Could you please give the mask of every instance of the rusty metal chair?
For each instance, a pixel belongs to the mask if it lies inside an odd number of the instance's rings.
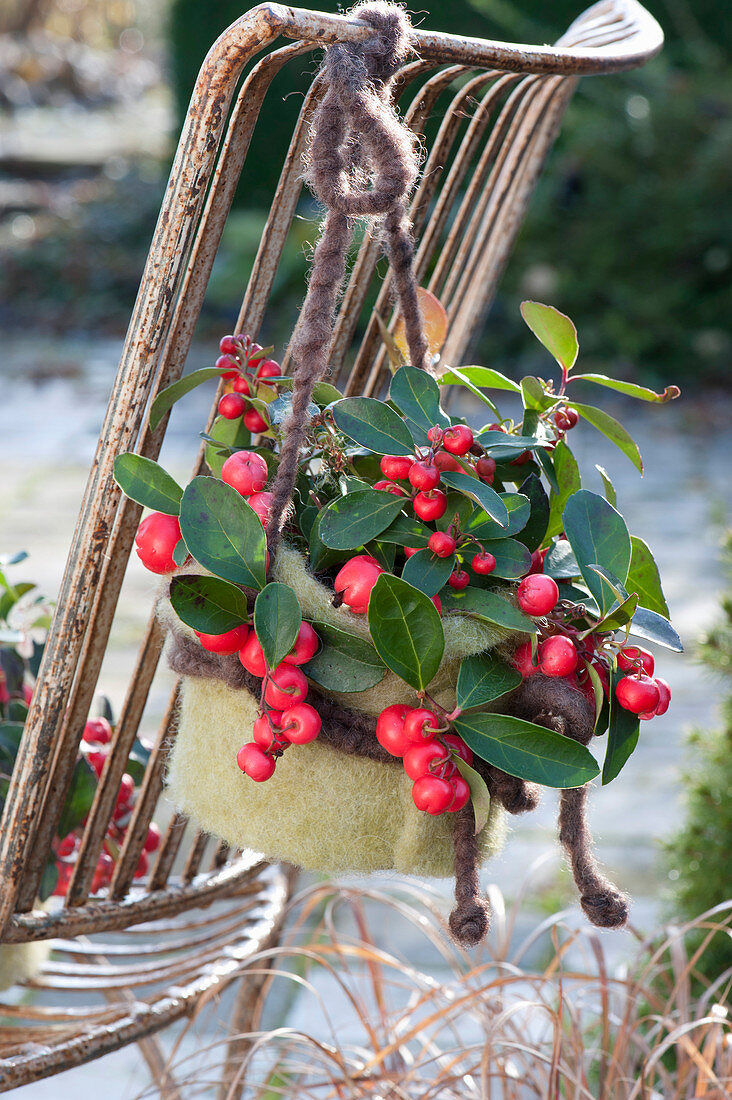
[[[294,58],[340,40],[358,41],[372,32],[363,24],[340,17],[266,3],[248,12],[218,39],[202,67],[182,134],[85,494],[0,830],[0,943],[13,944],[52,938],[57,956],[29,986],[44,993],[41,1005],[31,1000],[0,1005],[0,1092],[71,1067],[137,1041],[164,1096],[180,1096],[153,1035],[175,1019],[192,1015],[204,996],[242,978],[232,1027],[244,1030],[255,980],[247,977],[247,961],[276,939],[288,891],[288,876],[251,853],[230,852],[173,815],[148,878],[142,886],[132,881],[149,823],[163,792],[166,752],[175,731],[176,692],[166,710],[110,888],[90,896],[92,875],[132,744],[144,714],[163,645],[162,631],[152,617],[141,645],[109,759],[85,827],[80,858],[63,905],[45,912],[34,905],[105,652],[141,508],[121,496],[111,474],[115,456],[130,449],[155,459],[167,424],[151,432],[145,414],[152,397],[181,374],[237,182],[243,170],[261,104],[274,76]],[[555,47],[516,46],[420,31],[414,35],[417,58],[402,69],[396,95],[406,94],[408,124],[421,135],[430,117],[439,119],[412,204],[419,281],[439,295],[450,317],[444,360],[457,364],[481,326],[541,167],[579,77],[639,67],[662,47],[660,27],[635,0],[601,0],[577,19]],[[377,393],[388,368],[369,303],[379,246],[367,233],[355,258],[331,343],[332,376],[350,393]],[[257,336],[301,194],[301,159],[310,115],[321,91],[316,78],[302,107],[235,328]],[[235,1046],[225,1068],[220,1095],[234,1096]],[[375,297],[379,313],[389,315],[389,272]],[[53,992],[64,994],[60,1005],[48,1004]],[[294,43],[272,48],[281,35]]]

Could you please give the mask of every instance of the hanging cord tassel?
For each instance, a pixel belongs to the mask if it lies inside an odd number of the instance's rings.
[[[406,203],[417,177],[419,163],[414,135],[398,118],[391,103],[391,81],[411,49],[411,26],[403,8],[391,3],[365,3],[352,8],[350,16],[373,26],[377,34],[362,44],[340,43],[328,48],[322,71],[327,90],[314,116],[308,177],[312,191],[328,209],[314,254],[309,287],[289,349],[294,366],[292,410],[286,423],[267,531],[270,552],[273,562],[294,487],[300,451],[307,430],[308,409],[314,386],[328,371],[327,357],[339,295],[343,284],[354,219],[361,217],[379,218],[403,317],[412,364],[425,369],[428,359],[413,267],[413,249]]]
[[[456,819],[453,828],[455,887],[456,904],[449,916],[449,926],[454,939],[463,946],[474,946],[481,942],[489,930],[491,913],[490,904],[480,893],[478,872],[480,860],[478,840],[475,834],[475,819],[472,805],[470,802],[455,815]]]

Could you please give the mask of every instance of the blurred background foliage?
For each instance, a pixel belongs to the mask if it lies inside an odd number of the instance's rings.
[[[732,11],[714,0],[648,0],[668,36],[664,53],[639,72],[581,82],[523,227],[475,359],[511,370],[527,345],[517,306],[526,295],[550,301],[581,322],[584,354],[593,364],[654,382],[691,380],[713,384],[725,381],[732,345],[726,303],[732,259],[732,205],[728,200],[728,154],[732,125],[732,73],[729,68]],[[5,258],[0,275],[0,323],[116,333],[124,330],[162,193],[169,158],[144,155],[101,165],[93,195],[71,204],[38,236],[3,234],[0,215],[0,246]],[[144,86],[143,62],[152,60],[170,75],[175,101],[174,132],[178,130],[207,45],[247,6],[239,0],[12,0],[3,16],[6,41],[43,32],[68,37],[98,60],[104,47],[114,46],[128,63],[121,69]],[[215,270],[200,332],[211,336],[234,318],[291,130],[317,60],[309,56],[289,64],[275,80],[265,105]],[[414,17],[422,26],[513,41],[554,41],[583,8],[577,0],[432,0]],[[307,220],[289,246],[275,289],[276,313],[289,326],[301,297],[311,226]],[[107,79],[85,82],[86,101],[103,96],[116,72],[108,64]],[[67,189],[72,197],[79,182],[70,170]],[[338,10],[333,0],[317,0],[321,9]],[[17,107],[5,88],[5,106]],[[287,331],[269,334],[285,340]]]

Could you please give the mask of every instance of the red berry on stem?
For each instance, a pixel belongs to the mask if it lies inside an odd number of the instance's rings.
[[[319,649],[319,638],[311,624],[303,621],[300,626],[295,644],[292,650],[284,659],[286,663],[297,665],[305,664],[313,658]]]
[[[251,508],[255,511],[263,525],[266,527],[270,517],[270,513],[273,496],[271,492],[266,491],[264,492],[257,492],[248,497],[247,502]]]
[[[247,378],[239,376],[233,380],[232,385],[233,392],[246,397],[251,396],[251,389],[250,384]]]
[[[255,632],[252,630],[249,634],[243,646],[239,651],[239,659],[244,668],[251,674],[262,679],[266,673],[267,669],[265,658],[260,644]]]
[[[102,717],[88,719],[84,726],[83,739],[87,742],[101,744],[106,744],[110,742],[112,737],[112,727],[108,720]]]
[[[305,700],[308,692],[308,685],[306,677],[298,667],[282,661],[270,674],[265,684],[264,699],[267,704],[276,709],[284,710]]]
[[[475,464],[475,470],[479,478],[488,484],[492,483],[494,479],[496,470],[496,462],[491,456],[486,456],[478,459]]]
[[[371,592],[379,577],[384,571],[373,558],[367,555],[357,555],[344,565],[339,571],[335,579],[334,586],[336,592],[342,594],[344,603],[356,614],[364,614],[367,610]]]
[[[410,482],[416,489],[424,491],[435,489],[440,481],[440,472],[434,464],[424,460],[420,460],[413,463],[409,471],[408,477]]]
[[[559,600],[559,592],[556,582],[549,576],[542,574],[526,576],[520,583],[518,588],[517,597],[520,608],[528,614],[534,616],[544,616],[553,610]]]
[[[441,724],[439,719],[435,713],[427,708],[421,707],[412,710],[405,719],[404,726],[405,736],[410,743],[420,743],[433,740]]]
[[[264,419],[256,408],[250,408],[244,414],[243,421],[245,426],[251,433],[256,434],[266,431],[269,427],[268,422]]]
[[[246,743],[239,751],[237,755],[237,764],[242,771],[256,782],[263,782],[271,778],[275,770],[275,761],[273,757],[265,753],[256,743]]]
[[[222,377],[226,380],[233,380],[239,377],[239,367],[235,359],[232,355],[228,354],[218,357],[215,363],[215,368],[224,371]]]
[[[449,780],[432,775],[425,775],[417,779],[413,785],[412,794],[413,800],[417,808],[432,815],[439,815],[447,810],[454,798],[455,792]]]
[[[444,449],[454,455],[465,455],[473,445],[474,441],[473,431],[465,425],[455,425],[444,432],[442,442]]]
[[[439,614],[442,614],[442,605],[440,597],[437,595],[431,596],[431,601],[433,603]]]
[[[659,691],[659,702],[654,712],[658,716],[663,715],[668,709],[671,699],[671,692],[670,687],[666,680],[656,676],[655,681]]]
[[[566,677],[575,672],[579,662],[578,653],[571,639],[563,635],[555,635],[540,643],[538,650],[540,671],[549,676],[558,677]]]
[[[494,555],[486,551],[482,551],[473,557],[471,564],[472,568],[476,574],[483,575],[488,575],[494,571],[497,563]]]
[[[542,550],[538,549],[532,552],[530,566],[526,574],[528,576],[543,573],[544,565],[544,561],[549,548]]]
[[[406,491],[390,480],[381,480],[373,484],[374,489],[388,492],[394,495],[404,496]]]
[[[269,359],[258,360],[258,365],[255,374],[256,381],[268,385],[272,385],[276,384],[272,380],[282,375],[281,367],[276,361]]]
[[[404,721],[413,708],[402,704],[394,704],[385,708],[378,717],[376,727],[376,737],[380,745],[395,757],[400,757],[413,744],[406,737],[404,730]]]
[[[131,775],[124,773],[121,779],[116,801],[116,806],[126,806],[130,801],[134,794],[135,784]]]
[[[140,523],[135,539],[137,554],[145,567],[152,572],[160,575],[175,571],[176,567],[172,554],[181,537],[180,525],[177,517],[154,511]]]
[[[437,424],[428,430],[427,435],[430,442],[438,444],[442,441],[444,432]]]
[[[291,743],[299,745],[305,744],[315,740],[320,732],[322,723],[321,718],[315,708],[306,703],[298,703],[283,711],[281,720],[283,734]]]
[[[622,678],[618,683],[615,690],[616,698],[623,708],[637,714],[655,712],[660,700],[660,692],[656,682],[645,674],[629,675]]]
[[[243,496],[249,496],[254,493],[260,493],[265,487],[269,476],[266,462],[261,455],[246,450],[233,453],[224,463],[221,472],[221,479],[234,488]]]
[[[232,420],[237,419],[243,415],[247,407],[245,399],[239,393],[229,393],[223,395],[218,404],[218,412],[222,417]]]
[[[449,759],[449,750],[437,740],[420,744],[412,744],[404,753],[403,761],[405,771],[410,778],[415,780],[423,775],[430,774],[432,765],[445,761]]]
[[[451,573],[448,578],[448,583],[454,590],[462,590],[468,586],[470,581],[469,574],[464,570],[458,570]]]
[[[77,846],[78,840],[77,836],[73,833],[68,833],[62,840],[57,843],[56,848],[56,852],[59,857],[66,857],[71,855]]]
[[[269,709],[264,714],[260,714],[254,722],[252,731],[254,742],[265,751],[269,751],[281,748],[283,744],[290,744],[281,733],[282,717],[282,712]]]
[[[194,631],[204,649],[210,652],[222,654],[232,654],[241,650],[247,639],[249,632],[248,624],[244,623],[222,634],[210,634]]]
[[[471,765],[473,761],[473,753],[461,737],[453,733],[446,733],[442,735],[442,740],[448,748],[468,764]]]
[[[456,540],[444,531],[437,531],[430,536],[428,542],[429,549],[439,558],[444,558],[454,554],[456,547]]]
[[[450,778],[450,783],[454,792],[453,799],[448,808],[448,812],[457,812],[465,806],[470,798],[470,786],[460,773]]]
[[[413,508],[416,515],[420,518],[428,522],[438,519],[445,513],[447,506],[447,498],[445,494],[439,490],[433,490],[425,492],[419,492],[415,497],[413,501]]]
[[[618,653],[617,658],[618,667],[621,671],[628,672],[640,671],[642,665],[642,670],[647,676],[652,677],[655,669],[655,660],[652,653],[642,647],[635,645],[623,647]]]
[[[434,464],[440,472],[446,471],[461,472],[462,467],[453,456],[445,451],[439,451],[434,456],[433,460]]]
[[[219,349],[222,355],[235,355],[239,350],[239,345],[233,335],[226,335],[219,341]]]
[[[161,839],[161,829],[152,821],[148,827],[146,839],[144,843],[144,851],[151,853],[155,851],[159,847]]]
[[[519,645],[514,652],[511,662],[513,666],[519,671],[524,679],[534,674],[538,671],[538,667],[532,663],[533,656],[531,643],[525,642]]]
[[[407,559],[411,557],[418,552],[418,548],[404,547],[404,554]]]
[[[393,481],[408,478],[409,472],[414,462],[412,458],[408,456],[383,456],[380,461],[380,468],[385,477]]]
[[[88,763],[99,778],[106,762],[107,754],[103,752],[93,752],[87,754],[86,758]]]

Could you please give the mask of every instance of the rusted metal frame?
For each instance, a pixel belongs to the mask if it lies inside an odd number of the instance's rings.
[[[279,933],[283,910],[287,895],[286,878],[274,868],[267,868],[269,900],[258,927],[249,930],[246,938],[240,945],[228,949],[226,955],[215,966],[209,966],[187,985],[176,985],[175,990],[165,990],[149,1002],[137,1000],[124,1017],[114,1022],[95,1023],[81,1032],[48,1047],[41,1053],[22,1044],[12,1058],[0,1061],[0,1092],[50,1076],[60,1071],[85,1063],[160,1030],[176,1020],[193,1013],[201,999],[217,988],[223,988],[240,975],[242,964],[269,946]]]
[[[171,819],[159,849],[149,878],[146,887],[149,891],[156,891],[164,888],[183,839],[188,823],[188,818],[183,814],[176,812]]]
[[[179,682],[172,693],[164,715],[161,721],[157,739],[149,759],[144,778],[137,797],[109,888],[108,895],[110,899],[119,900],[130,888],[144,845],[152,813],[162,789],[164,778],[164,771],[170,749],[171,735],[179,700]]]
[[[181,879],[185,884],[190,883],[197,874],[206,848],[210,837],[208,834],[199,830],[196,834],[194,841],[190,848],[186,862],[181,875]]]
[[[167,888],[146,893],[141,890],[124,898],[114,907],[92,900],[84,906],[71,910],[48,912],[41,910],[15,915],[5,937],[6,943],[20,943],[54,938],[60,936],[69,937],[81,934],[106,933],[172,917],[194,906],[200,907],[233,894],[254,894],[261,889],[266,878],[267,865],[258,853],[251,853],[214,874],[201,875],[189,885],[171,883]]]
[[[482,323],[519,228],[523,214],[534,188],[544,160],[556,136],[565,108],[573,93],[575,82],[572,78],[559,78],[558,87],[546,105],[538,129],[532,136],[529,152],[520,165],[516,181],[516,189],[510,202],[503,207],[491,232],[491,248],[478,258],[478,264],[474,269],[474,283],[472,288],[468,287],[460,308],[456,313],[453,327],[454,337],[446,343],[446,354],[452,357],[450,361],[458,361],[469,344],[471,330],[467,326],[467,318],[475,319],[472,328],[474,334]]]

